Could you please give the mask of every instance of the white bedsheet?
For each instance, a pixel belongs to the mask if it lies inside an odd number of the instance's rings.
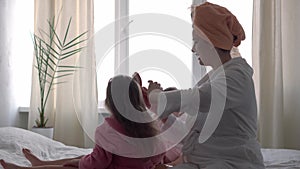
[[[11,127],[4,127],[0,129],[0,159],[4,159],[5,161],[15,163],[24,166],[30,166],[30,164],[24,157],[22,153],[22,148],[27,148],[31,150],[33,154],[37,155],[43,159],[57,159],[74,157],[90,153],[93,149],[84,149],[71,146],[67,146],[59,142],[52,140],[40,135],[27,130]],[[3,169],[1,165],[0,164],[0,169]]]
[[[262,152],[264,157],[264,161],[266,168],[277,169],[300,169],[300,152],[299,150],[281,149],[262,149]]]
[[[22,148],[26,148],[30,149],[33,153],[41,158],[46,160],[66,158],[74,157],[90,153],[93,149],[87,149],[79,148],[71,146],[67,146],[61,143],[47,138],[35,133],[23,129],[12,127],[4,127],[0,129],[0,159],[3,159],[8,162],[12,162],[24,166],[29,166],[30,164],[24,157],[22,153]],[[262,149],[263,154],[265,163],[267,169],[300,169],[300,150],[276,149]],[[4,169],[1,167],[0,165],[0,169]]]

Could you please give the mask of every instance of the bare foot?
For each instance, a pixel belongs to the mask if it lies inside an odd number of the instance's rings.
[[[22,149],[22,151],[24,155],[26,158],[27,159],[29,160],[33,167],[34,166],[38,166],[43,165],[43,161],[41,160],[33,154],[32,153],[29,149],[24,149],[26,148]]]
[[[3,160],[1,158],[0,162],[4,169],[21,169],[21,167],[11,163],[7,163]]]

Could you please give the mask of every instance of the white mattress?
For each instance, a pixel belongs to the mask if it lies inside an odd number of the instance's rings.
[[[90,153],[93,149],[84,149],[65,145],[61,143],[47,138],[24,129],[17,128],[11,127],[4,127],[0,129],[0,159],[4,159],[5,161],[15,163],[24,166],[30,166],[29,162],[25,159],[22,153],[22,148],[27,148],[31,150],[34,154],[45,160],[50,159],[57,159],[74,157]],[[300,150],[276,149],[262,149],[263,154],[266,168],[271,169],[300,169]],[[1,167],[0,165],[0,169],[4,169]]]

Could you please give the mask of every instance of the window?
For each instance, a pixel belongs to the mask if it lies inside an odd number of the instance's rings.
[[[121,42],[121,46],[118,42],[110,46],[103,57],[96,47],[97,71],[98,94],[99,106],[102,107],[105,96],[107,81],[114,75],[120,73],[130,75],[137,71],[141,73],[144,85],[147,85],[147,80],[152,79],[160,82],[165,87],[174,86],[180,88],[190,87],[192,79],[192,65],[192,57],[191,48],[192,44],[191,29],[190,7],[193,1],[179,1],[175,3],[171,0],[160,1],[158,0],[148,1],[142,0],[120,1],[105,1],[95,0],[94,7],[95,33],[101,32],[108,28],[109,30],[114,29],[110,40],[121,37],[130,37]],[[172,34],[165,33],[165,36],[159,32],[141,32],[135,35],[134,31],[140,26],[140,22],[135,16],[147,14],[161,15],[166,17],[170,17],[184,24],[184,27],[191,30],[184,31],[187,35],[185,40],[180,39],[176,33],[181,34],[180,30]],[[123,16],[130,16],[126,22],[118,20],[114,23],[115,19]],[[153,65],[149,67],[148,59],[153,60],[152,54],[156,59]],[[118,72],[119,65],[125,63],[125,68]],[[165,25],[156,25],[162,28],[167,27],[168,22],[164,22]],[[155,64],[161,61],[164,60],[162,67]],[[181,79],[175,76],[186,72]],[[163,65],[171,67],[173,72],[166,69]],[[155,20],[149,20],[149,23],[155,23]],[[180,63],[183,70],[177,68]],[[131,31],[126,35],[127,30]],[[96,41],[96,46],[100,45]],[[174,73],[175,70],[180,73]],[[148,57],[145,61],[144,57]],[[168,59],[160,59],[164,57]],[[98,40],[103,42],[103,39]]]
[[[28,1],[16,1],[14,7],[13,15],[11,19],[9,19],[13,21],[13,26],[11,31],[12,45],[13,49],[8,49],[11,54],[11,59],[10,59],[13,72],[12,77],[13,78],[14,90],[13,92],[16,92],[16,103],[21,107],[29,107],[30,103],[31,89],[32,65],[33,59],[33,47],[32,42],[31,35],[34,31],[34,0],[30,0]]]
[[[148,80],[154,80],[160,82],[163,87],[167,87],[172,86],[180,88],[188,88],[192,86],[193,72],[198,71],[200,65],[194,63],[191,51],[192,41],[191,33],[192,28],[189,8],[194,1],[178,1],[166,0],[162,1],[158,0],[147,1],[143,0],[117,1],[105,1],[95,0],[95,32],[100,31],[108,27],[115,30],[111,34],[113,41],[116,38],[123,37],[121,44],[115,42],[107,48],[109,49],[101,60],[97,60],[98,100],[102,102],[105,98],[105,91],[108,79],[119,73],[130,75],[137,71],[141,74],[144,87]],[[211,0],[210,2],[224,6],[230,10],[236,16],[243,26],[245,30],[247,38],[242,43],[239,49],[241,54],[248,62],[251,66],[252,60],[251,48],[252,26],[252,7],[252,0],[245,2],[238,2],[234,0]],[[183,23],[183,28],[174,27],[170,27],[172,18],[174,22]],[[116,17],[129,16],[126,21],[117,21],[114,23]],[[125,68],[118,72],[119,65],[125,63]],[[180,37],[182,33],[187,33],[183,35],[186,39]]]
[[[169,66],[176,60],[179,64],[183,64],[188,75],[192,70],[192,58],[189,45],[193,42],[183,42],[175,36],[165,36],[159,32],[145,32],[138,34],[129,34],[129,39],[128,52],[129,60],[128,64],[130,65],[127,74],[131,74],[135,71],[139,71],[142,76],[144,85],[146,85],[148,80],[152,79],[161,82],[163,87],[174,86],[180,88],[191,87],[192,76],[185,76],[183,81],[172,72],[162,66],[153,64],[152,67],[137,58],[146,58],[145,61],[162,58],[163,64]],[[24,18],[16,20],[14,28],[16,33],[13,38],[18,40],[16,45],[23,49],[18,50],[14,50],[15,54],[13,59],[14,67],[18,67],[15,71],[14,79],[16,86],[16,92],[20,94],[17,99],[20,106],[24,107],[28,107],[30,103],[30,90],[22,90],[31,88],[32,60],[32,43],[30,37],[33,30],[33,21],[34,1],[17,1],[15,11],[24,11],[23,13],[15,12],[18,18]],[[189,8],[193,1],[181,1],[175,2],[171,0],[166,0],[162,1],[156,0],[149,1],[141,0],[130,0],[128,6],[129,22],[127,25],[130,30],[134,30],[137,24],[133,16],[149,14],[155,14],[177,18],[191,25],[190,11]],[[251,66],[252,62],[252,10],[253,0],[246,1],[226,0],[210,0],[210,2],[222,5],[229,9],[238,18],[245,30],[247,39],[241,43],[239,48],[242,55],[248,62]],[[115,73],[115,50],[113,44],[97,64],[98,101],[104,100],[107,82]],[[115,1],[108,1],[94,0],[95,11],[94,18],[95,33],[102,31],[106,26],[114,29],[115,13],[116,8]],[[167,27],[162,22],[158,27]],[[143,67],[137,67],[138,62]],[[148,21],[153,23],[153,20]],[[112,38],[114,39],[114,33]]]
[[[111,39],[114,39],[114,31],[115,9],[115,1],[113,0],[105,1],[99,0],[95,0],[94,3],[94,29],[96,37],[95,41],[96,45],[96,46],[101,45],[103,45],[99,43],[106,43],[105,40],[107,39],[99,39],[99,34],[105,34],[107,29],[111,30],[110,31],[109,35]],[[100,48],[96,48],[95,50],[97,62],[97,76],[98,92],[98,96],[99,106],[103,107],[103,100],[105,99],[106,95],[106,91],[107,83],[111,77],[116,73],[114,73],[115,67],[114,69],[115,55],[114,46],[108,46],[107,49],[104,54],[98,51],[99,49]]]
[[[192,56],[191,49],[192,39],[190,30],[181,30],[181,26],[188,29],[192,28],[191,24],[190,11],[189,7],[190,7],[193,1],[183,1],[163,0],[165,1],[157,0],[148,1],[142,0],[130,0],[129,5],[129,13],[131,24],[130,22],[129,45],[129,75],[136,71],[140,72],[144,85],[148,85],[147,80],[152,80],[160,82],[163,88],[172,86],[180,88],[186,88],[191,87],[192,79]],[[181,39],[181,33],[186,38],[185,40]],[[178,70],[178,65],[182,69]]]

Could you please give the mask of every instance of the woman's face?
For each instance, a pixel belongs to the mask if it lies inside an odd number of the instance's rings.
[[[208,41],[207,41],[200,37],[199,33],[197,31],[193,30],[192,37],[193,35],[193,45],[192,52],[194,52],[198,58],[200,65],[208,66],[212,66],[214,61],[216,60],[216,52],[214,46]]]

